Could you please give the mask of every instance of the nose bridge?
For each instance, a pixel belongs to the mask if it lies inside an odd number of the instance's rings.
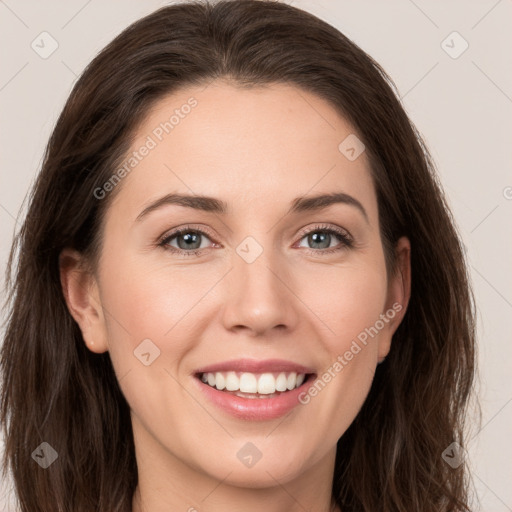
[[[233,255],[233,270],[229,273],[227,285],[227,298],[224,311],[224,321],[228,329],[245,327],[256,334],[262,334],[275,327],[293,327],[298,317],[286,274],[288,275],[282,255],[276,252],[268,239],[265,247],[252,237],[248,237],[240,243]]]

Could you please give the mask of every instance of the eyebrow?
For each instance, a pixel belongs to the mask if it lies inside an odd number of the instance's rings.
[[[202,211],[219,214],[226,214],[228,211],[228,206],[226,202],[212,197],[196,195],[191,195],[171,193],[164,196],[153,202],[143,209],[141,213],[137,216],[136,221],[140,221],[150,213],[166,205],[177,205]],[[321,194],[313,196],[306,196],[295,198],[292,202],[291,206],[287,214],[299,213],[309,211],[317,211],[326,208],[331,205],[339,203],[350,205],[358,209],[363,215],[367,223],[369,223],[367,212],[361,203],[355,198],[345,193],[339,192],[328,194]]]

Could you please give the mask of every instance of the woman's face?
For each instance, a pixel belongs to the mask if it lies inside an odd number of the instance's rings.
[[[198,472],[242,486],[260,487],[289,481],[327,461],[332,467],[337,442],[355,418],[370,389],[377,362],[388,353],[392,335],[404,313],[408,295],[407,279],[387,275],[378,218],[377,201],[365,151],[352,129],[322,98],[283,84],[243,90],[223,82],[215,82],[206,87],[187,88],[160,101],[139,128],[130,153],[132,160],[117,176],[119,190],[104,219],[104,240],[98,272],[89,293],[89,307],[73,306],[89,349],[99,353],[108,350],[123,392],[131,408],[137,455],[162,466]],[[95,194],[104,201],[114,181]],[[407,254],[407,239],[402,239],[399,248]],[[339,194],[336,201],[324,199]],[[237,397],[236,388],[246,391]]]

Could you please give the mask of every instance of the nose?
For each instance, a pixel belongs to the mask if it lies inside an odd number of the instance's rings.
[[[270,255],[270,251],[264,251],[259,257],[250,264],[236,254],[234,255],[232,271],[227,275],[223,283],[225,300],[222,318],[226,329],[233,332],[244,331],[250,336],[270,336],[274,330],[290,331],[295,328],[299,318],[299,313],[298,309],[300,302],[293,291],[293,285],[291,274],[282,261],[278,264],[277,260]]]

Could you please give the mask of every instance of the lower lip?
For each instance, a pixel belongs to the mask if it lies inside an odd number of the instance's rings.
[[[285,392],[273,398],[244,398],[219,390],[204,383],[196,377],[194,377],[205,396],[218,407],[231,415],[243,420],[268,420],[278,418],[286,414],[298,405],[302,405],[298,396],[307,390],[314,380],[314,375],[310,375],[306,381],[300,386],[290,391]]]

